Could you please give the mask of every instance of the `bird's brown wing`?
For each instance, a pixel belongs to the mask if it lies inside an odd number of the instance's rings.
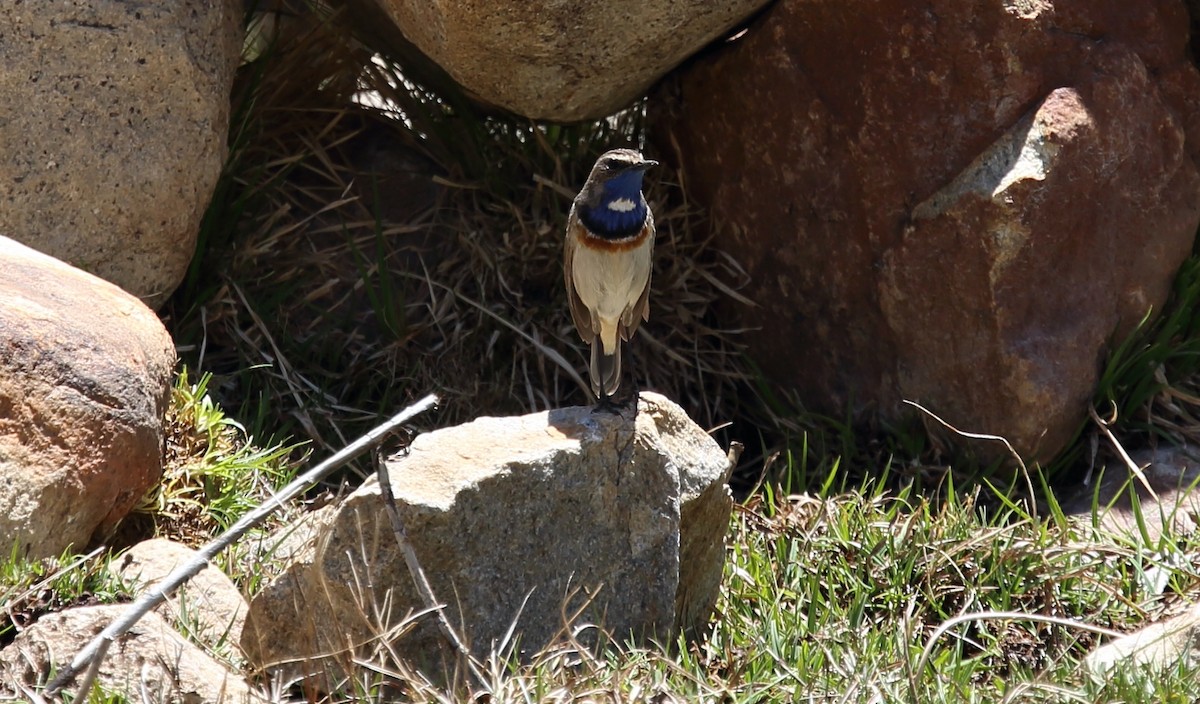
[[[568,298],[569,308],[578,333],[582,340],[590,344],[594,342],[597,331],[593,330],[590,312],[582,301],[577,292],[573,281],[572,268],[573,254],[578,242],[574,232],[576,221],[572,213],[567,230],[566,241],[564,247],[564,277]]]
[[[647,276],[644,288],[635,303],[626,311],[621,320],[621,339],[628,341],[636,331],[642,321],[648,321],[649,313],[649,307],[648,303],[652,277],[652,260],[651,263],[651,271]],[[653,220],[648,217],[647,227],[649,228],[648,245],[653,250],[655,231]]]

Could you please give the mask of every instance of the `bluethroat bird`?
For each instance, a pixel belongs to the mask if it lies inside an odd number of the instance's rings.
[[[611,398],[619,387],[621,374],[621,342],[629,340],[643,320],[647,320],[655,227],[650,209],[641,191],[645,170],[658,164],[630,148],[607,151],[598,159],[582,189],[574,200],[568,219],[564,252],[564,274],[570,310],[577,330],[583,340],[591,345],[590,380],[600,408],[612,409]]]

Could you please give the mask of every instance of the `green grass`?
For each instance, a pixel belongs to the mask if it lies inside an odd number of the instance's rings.
[[[954,495],[940,504],[906,492],[890,496],[872,483],[828,495],[778,494],[770,487],[737,510],[732,521],[725,576],[710,638],[703,644],[677,643],[673,649],[612,649],[597,657],[568,646],[544,652],[532,664],[519,665],[501,658],[480,666],[489,674],[482,686],[449,692],[429,684],[399,664],[355,678],[355,696],[376,702],[390,686],[415,688],[415,701],[459,701],[483,691],[495,702],[550,702],[573,698],[598,701],[843,702],[982,702],[1027,701],[1133,702],[1189,701],[1200,695],[1200,670],[1185,665],[1160,673],[1123,671],[1095,683],[1083,669],[1083,657],[1105,638],[1099,634],[1126,631],[1196,591],[1199,556],[1193,543],[1177,543],[1173,554],[1132,547],[1125,539],[1096,532],[1088,522],[1054,518],[1036,522],[1018,509],[984,510],[980,505],[1004,503]]]
[[[837,701],[906,700],[929,701],[999,701],[1014,683],[1069,682],[1078,679],[1078,660],[1096,640],[1089,632],[1014,619],[969,621],[933,643],[928,668],[916,672],[921,653],[938,625],[959,615],[1013,612],[1052,615],[1108,628],[1123,628],[1138,621],[1141,606],[1150,606],[1160,596],[1144,594],[1123,549],[1064,527],[1035,523],[1009,510],[983,516],[973,500],[953,497],[938,506],[921,497],[883,495],[867,490],[822,499],[809,495],[773,498],[770,492],[737,516],[720,621],[707,650],[740,685],[737,701],[801,700],[807,692]]]
[[[201,513],[212,519],[215,527],[223,530],[258,504],[269,491],[286,485],[295,476],[295,465],[289,460],[300,448],[281,444],[261,448],[240,423],[226,415],[214,402],[208,391],[211,376],[206,374],[193,383],[185,366],[178,376],[173,391],[172,411],[167,417],[170,448],[164,479],[157,490],[148,497],[153,505],[149,510],[158,518],[181,518],[190,513]]]
[[[208,389],[212,377],[206,373],[193,382],[185,366],[176,379],[166,420],[167,437],[163,479],[146,495],[127,522],[133,525],[122,544],[146,537],[166,537],[196,548],[230,527],[235,521],[260,504],[276,490],[291,482],[306,454],[301,446],[281,443],[263,446],[215,403]],[[270,561],[270,549],[251,537],[219,556],[218,565],[247,588],[257,585]],[[296,512],[286,512],[252,532],[252,536],[264,536]]]
[[[23,557],[15,544],[5,560],[0,561],[0,647],[10,642],[19,630],[30,624],[43,614],[78,605],[117,603],[130,599],[131,590],[111,566],[112,556],[102,551],[79,555],[68,551],[56,558],[32,560]]]
[[[291,482],[305,454],[301,446],[279,443],[263,446],[214,401],[209,391],[210,375],[204,374],[194,382],[185,366],[176,378],[165,423],[164,469],[162,479],[148,492],[116,531],[110,544],[118,550],[150,537],[168,538],[192,547],[199,547],[232,525],[237,519],[263,502],[273,491]],[[217,565],[247,586],[255,586],[271,563],[270,546],[262,546],[258,540],[246,539],[218,556]],[[263,536],[295,511],[287,512],[254,531],[251,536]]]

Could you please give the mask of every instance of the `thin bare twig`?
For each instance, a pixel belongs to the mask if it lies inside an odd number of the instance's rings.
[[[905,399],[903,403],[915,407],[954,433],[969,439],[998,441],[1003,444],[1018,464],[1021,474],[1025,481],[1029,496],[1031,518],[1038,519],[1034,487],[1026,464],[1007,439],[1002,436],[997,435],[967,432],[960,430],[918,403]]]
[[[534,174],[533,179],[536,184],[546,187],[562,196],[569,201],[575,198],[575,192],[548,178],[539,174]],[[540,132],[535,131],[534,134],[540,134]]]
[[[98,675],[100,667],[107,653],[112,641],[106,640],[101,640],[95,650],[87,669],[84,674],[79,683],[78,692],[76,697],[76,701],[87,701],[92,688],[93,683]],[[48,691],[52,697],[54,693],[49,687]]]
[[[391,486],[390,476],[381,452],[377,451],[375,455],[376,470],[385,509],[414,584],[425,608],[434,613],[442,634],[480,685],[486,685],[486,681],[481,670],[477,666],[468,647],[455,630],[445,614],[445,605],[439,602],[422,568],[410,541],[405,526],[397,508]]]
[[[22,695],[28,698],[32,704],[48,704],[44,698],[32,688],[20,682],[16,682],[15,685]]]
[[[1135,463],[1122,446],[1111,431],[1107,422],[1100,418],[1094,407],[1089,407],[1089,413],[1091,418],[1103,432],[1131,472],[1139,481],[1156,503],[1161,503],[1157,494],[1146,477],[1142,468]]]
[[[299,477],[263,504],[240,519],[224,533],[200,549],[190,561],[178,567],[141,596],[129,608],[83,648],[46,688],[46,697],[54,697],[87,666],[93,671],[98,669],[99,664],[111,643],[124,634],[148,612],[166,599],[167,595],[205,568],[211,558],[235,542],[250,529],[258,525],[288,501],[302,493],[331,472],[377,444],[396,427],[436,405],[438,397],[432,393],[413,404]],[[88,690],[81,688],[75,701],[86,701]],[[90,686],[90,678],[85,678],[83,684]]]

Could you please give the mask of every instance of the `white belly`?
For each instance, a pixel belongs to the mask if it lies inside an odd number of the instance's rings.
[[[626,312],[639,298],[651,273],[651,256],[652,240],[648,239],[646,243],[634,249],[623,252],[609,252],[578,246],[573,255],[573,282],[580,299],[600,325],[599,333],[605,353],[612,354],[616,352],[619,335],[619,322]]]

